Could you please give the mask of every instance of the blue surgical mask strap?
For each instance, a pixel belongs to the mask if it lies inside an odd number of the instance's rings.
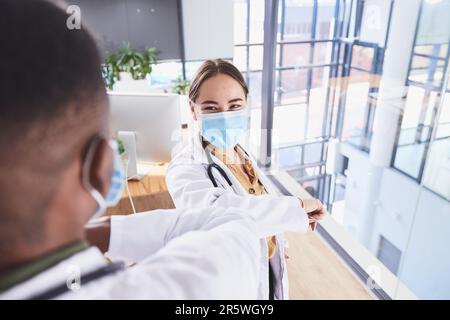
[[[90,181],[90,176],[92,161],[96,150],[102,138],[98,135],[94,137],[89,146],[84,160],[82,171],[82,183],[85,189],[87,190],[97,203],[98,207],[97,211],[102,212],[106,206],[105,199],[99,191],[93,187]]]

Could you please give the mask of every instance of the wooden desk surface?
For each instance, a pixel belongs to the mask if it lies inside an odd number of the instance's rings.
[[[169,209],[174,208],[174,205],[169,193],[168,193],[165,181],[165,175],[167,168],[167,164],[159,165],[150,166],[149,169],[148,174],[140,180],[132,180],[128,181],[128,186],[136,211],[140,212],[158,209]],[[128,196],[127,190],[125,189],[120,201],[115,207],[107,209],[105,215],[128,214],[133,212]]]
[[[290,299],[301,299],[306,300],[329,299],[370,300],[374,299],[370,294],[363,284],[350,270],[331,248],[329,248],[319,236],[314,232],[305,233],[287,233],[286,237],[289,243],[289,259],[287,259],[287,266],[290,290]]]
[[[290,290],[290,299],[373,299],[363,285],[331,249],[319,237],[316,233],[308,232],[307,234],[287,233],[287,238],[289,242],[289,258],[287,262]],[[165,179],[166,165],[152,167],[148,175],[139,181],[129,181],[129,188],[137,212],[159,209],[165,209],[174,208],[174,204],[167,190]],[[128,197],[128,193],[125,191],[118,205],[107,210],[106,215],[123,214],[131,214],[132,210]]]

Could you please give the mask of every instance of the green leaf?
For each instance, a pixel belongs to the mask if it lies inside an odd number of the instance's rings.
[[[157,53],[156,48],[146,48],[141,51],[136,51],[128,41],[127,43],[123,43],[116,53],[106,52],[105,53],[104,65],[102,71],[104,75],[105,82],[108,88],[112,89],[115,82],[120,80],[120,72],[129,72],[134,80],[145,79],[147,75],[153,72],[152,65],[157,63]]]

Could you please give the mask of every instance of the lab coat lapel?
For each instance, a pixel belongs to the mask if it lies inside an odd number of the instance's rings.
[[[258,166],[256,159],[247,151],[243,148],[241,147],[243,150],[247,152],[247,154],[251,161],[254,169],[258,177],[258,178],[266,190],[268,194],[277,194],[278,190],[273,184],[267,176]]]
[[[269,194],[278,194],[279,192],[272,182],[262,170],[257,166],[256,162],[252,159],[255,170],[258,176],[260,181],[264,186],[266,190]]]

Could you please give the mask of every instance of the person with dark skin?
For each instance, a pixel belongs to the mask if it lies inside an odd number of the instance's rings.
[[[0,299],[54,299],[58,298],[103,299],[130,299],[137,298],[156,299],[255,298],[257,289],[256,257],[258,253],[258,239],[280,231],[296,231],[303,227],[295,209],[283,218],[273,214],[273,208],[253,217],[251,225],[244,214],[235,208],[195,210],[159,210],[93,223],[85,230],[85,226],[95,213],[104,210],[110,194],[114,191],[113,178],[116,171],[116,152],[109,140],[109,106],[101,71],[101,60],[94,39],[83,25],[78,29],[68,29],[66,23],[69,17],[64,7],[45,0],[1,0],[0,5],[0,38],[4,44],[0,53],[0,216]],[[98,248],[88,246],[86,239],[98,244],[104,252],[111,246],[109,240],[119,243],[114,227],[122,224],[141,237],[121,239],[119,247],[143,249],[133,259],[138,264],[130,269],[119,263],[109,263]]]
[[[53,5],[32,1],[2,1],[0,27],[2,40],[6,45],[2,47],[0,63],[0,109],[1,142],[0,171],[1,238],[0,245],[0,270],[8,269],[25,260],[32,259],[66,244],[83,238],[83,228],[96,208],[96,204],[80,183],[81,168],[87,142],[97,135],[108,137],[108,115],[107,98],[99,68],[100,60],[94,42],[86,31],[72,31],[58,26],[65,23],[66,15]],[[91,179],[93,186],[103,194],[107,191],[113,166],[112,153],[106,139],[102,139],[97,148],[91,167]]]

